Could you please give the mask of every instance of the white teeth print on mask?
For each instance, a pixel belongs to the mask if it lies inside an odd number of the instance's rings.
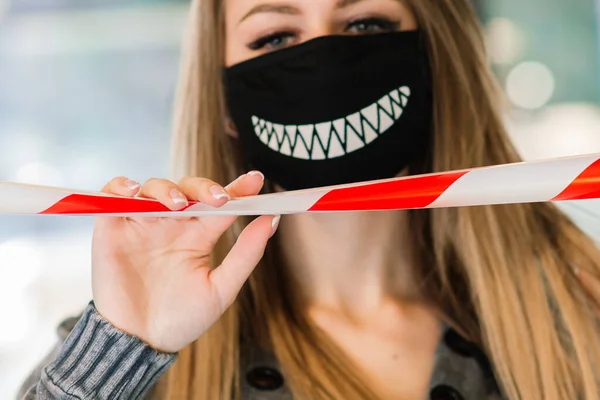
[[[257,116],[251,117],[255,133],[266,146],[283,155],[299,159],[312,160],[321,160],[337,158],[367,146],[388,130],[402,115],[404,109],[407,105],[411,94],[409,86],[403,86],[398,89],[392,91],[374,103],[357,112],[335,120],[311,124],[285,126],[274,121],[267,121]]]

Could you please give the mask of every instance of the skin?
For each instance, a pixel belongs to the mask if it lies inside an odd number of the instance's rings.
[[[428,306],[411,295],[417,284],[410,275],[413,259],[411,240],[405,213],[395,212],[285,216],[278,231],[283,254],[302,291],[307,295],[309,316],[354,360],[382,399],[425,399],[441,327],[440,319]],[[218,217],[185,219],[97,218],[93,241],[93,293],[98,312],[117,327],[140,338],[159,351],[176,352],[200,337],[222,314],[231,303],[263,254],[267,242],[278,227],[279,217],[261,216],[246,228],[222,265],[212,272],[207,261],[215,243],[236,217]],[[340,1],[336,0],[225,0],[226,43],[225,64],[230,65],[279,49],[299,44],[316,37],[335,34],[353,35],[418,28],[414,16],[406,6],[395,0]],[[179,210],[192,200],[220,207],[230,199],[258,194],[263,184],[263,176],[251,171],[225,187],[208,179],[188,177],[177,183],[162,179],[152,179],[142,185],[121,176],[112,180],[102,189],[106,193],[156,199],[173,210]],[[600,293],[599,280],[580,270],[579,275],[592,293]],[[383,18],[395,24],[382,26],[364,18]],[[260,48],[249,45],[266,36],[271,36]],[[235,127],[229,126],[230,134],[236,136]]]

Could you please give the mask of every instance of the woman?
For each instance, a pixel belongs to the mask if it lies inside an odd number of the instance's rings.
[[[231,217],[188,219],[98,219],[93,242],[93,300],[69,336],[36,377],[25,398],[138,398],[197,399],[547,399],[597,399],[600,392],[600,335],[593,276],[600,276],[600,257],[593,243],[550,204],[520,205],[397,212],[297,215],[280,217],[262,216],[251,222]],[[486,63],[479,24],[467,0],[287,0],[195,0],[192,5],[192,21],[177,113],[174,158],[187,176],[177,184],[155,178],[142,186],[125,178],[115,178],[103,190],[108,193],[155,198],[176,211],[195,199],[220,208],[230,199],[259,193],[266,175],[266,192],[512,162],[519,160],[502,126],[496,87]],[[262,170],[241,175],[248,167]],[[231,182],[226,188],[215,182]]]

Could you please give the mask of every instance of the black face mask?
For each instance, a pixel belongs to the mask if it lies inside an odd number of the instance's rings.
[[[242,152],[248,167],[262,171],[269,180],[288,190],[292,190],[388,178],[394,177],[414,161],[425,157],[430,144],[432,104],[429,66],[423,36],[419,31],[410,31],[359,36],[329,36],[317,38],[300,45],[264,55],[235,65],[225,70],[226,99],[231,118],[238,131]]]

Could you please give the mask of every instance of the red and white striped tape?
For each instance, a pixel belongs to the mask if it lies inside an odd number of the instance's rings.
[[[393,210],[521,203],[596,199],[600,198],[600,154],[512,164],[457,171],[375,181],[255,196],[232,200],[219,209],[200,203],[190,204],[185,210],[172,212],[155,200],[111,196],[95,192],[85,192],[16,183],[0,182],[0,214],[41,214],[130,216],[134,215],[153,216],[251,215],[346,211]]]

